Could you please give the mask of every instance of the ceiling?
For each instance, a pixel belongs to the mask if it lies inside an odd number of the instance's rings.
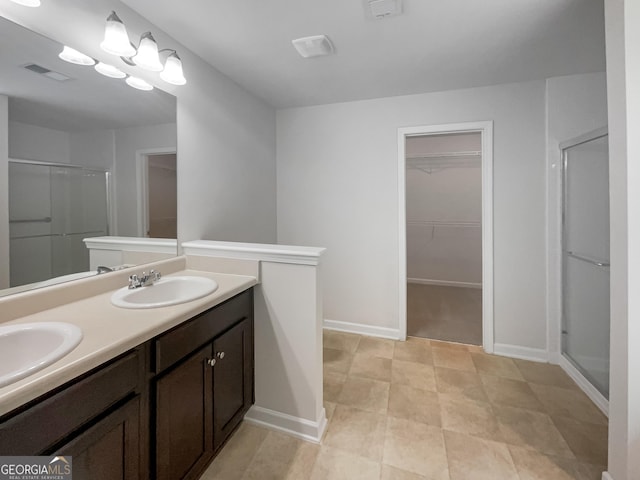
[[[157,89],[147,93],[127,86],[124,81],[107,78],[97,73],[93,68],[70,64],[58,58],[62,45],[1,17],[0,18],[0,93],[9,97],[9,120],[69,132],[124,128],[136,126],[176,123],[176,98]],[[59,82],[25,69],[24,65],[33,63],[65,75],[71,80]]]
[[[547,78],[553,76],[601,71],[605,70],[603,0],[403,0],[403,15],[380,20],[366,19],[362,0],[248,0],[243,1],[205,0],[181,0],[178,5],[172,0],[122,0],[126,4],[157,25],[233,80],[278,108],[329,103],[454,89]],[[319,34],[328,34],[337,49],[333,56],[302,59],[290,44],[292,39]]]

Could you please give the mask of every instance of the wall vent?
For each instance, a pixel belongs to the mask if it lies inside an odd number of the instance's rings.
[[[71,80],[71,78],[63,74],[51,70],[36,64],[28,64],[23,66],[24,68],[33,72],[44,76],[51,79],[62,82],[64,81]]]

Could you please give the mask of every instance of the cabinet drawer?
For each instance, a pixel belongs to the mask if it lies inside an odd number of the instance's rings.
[[[155,373],[159,373],[174,364],[210,341],[216,336],[243,319],[253,315],[253,291],[250,289],[180,325],[155,340],[154,344],[155,356],[154,369]]]
[[[28,455],[39,454],[54,445],[86,423],[100,414],[138,388],[143,356],[137,349],[92,373],[73,384],[23,411],[0,421],[0,455]]]

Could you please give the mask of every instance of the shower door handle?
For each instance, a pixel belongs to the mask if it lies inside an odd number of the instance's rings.
[[[573,258],[583,261],[592,265],[605,268],[610,267],[610,263],[606,262],[607,261],[602,261],[585,256],[577,254],[571,251],[566,251],[567,255]]]

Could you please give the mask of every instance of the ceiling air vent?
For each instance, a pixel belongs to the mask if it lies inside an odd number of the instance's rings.
[[[304,58],[309,58],[319,56],[334,54],[334,48],[332,43],[326,35],[317,35],[308,37],[300,38],[293,40],[292,43],[300,55]]]
[[[28,64],[23,66],[24,68],[33,72],[47,77],[48,78],[61,82],[66,81],[71,79],[71,78],[58,72],[56,72],[36,64]]]
[[[382,19],[393,16],[400,15],[402,12],[402,0],[363,0],[365,8],[366,16],[371,19]]]

